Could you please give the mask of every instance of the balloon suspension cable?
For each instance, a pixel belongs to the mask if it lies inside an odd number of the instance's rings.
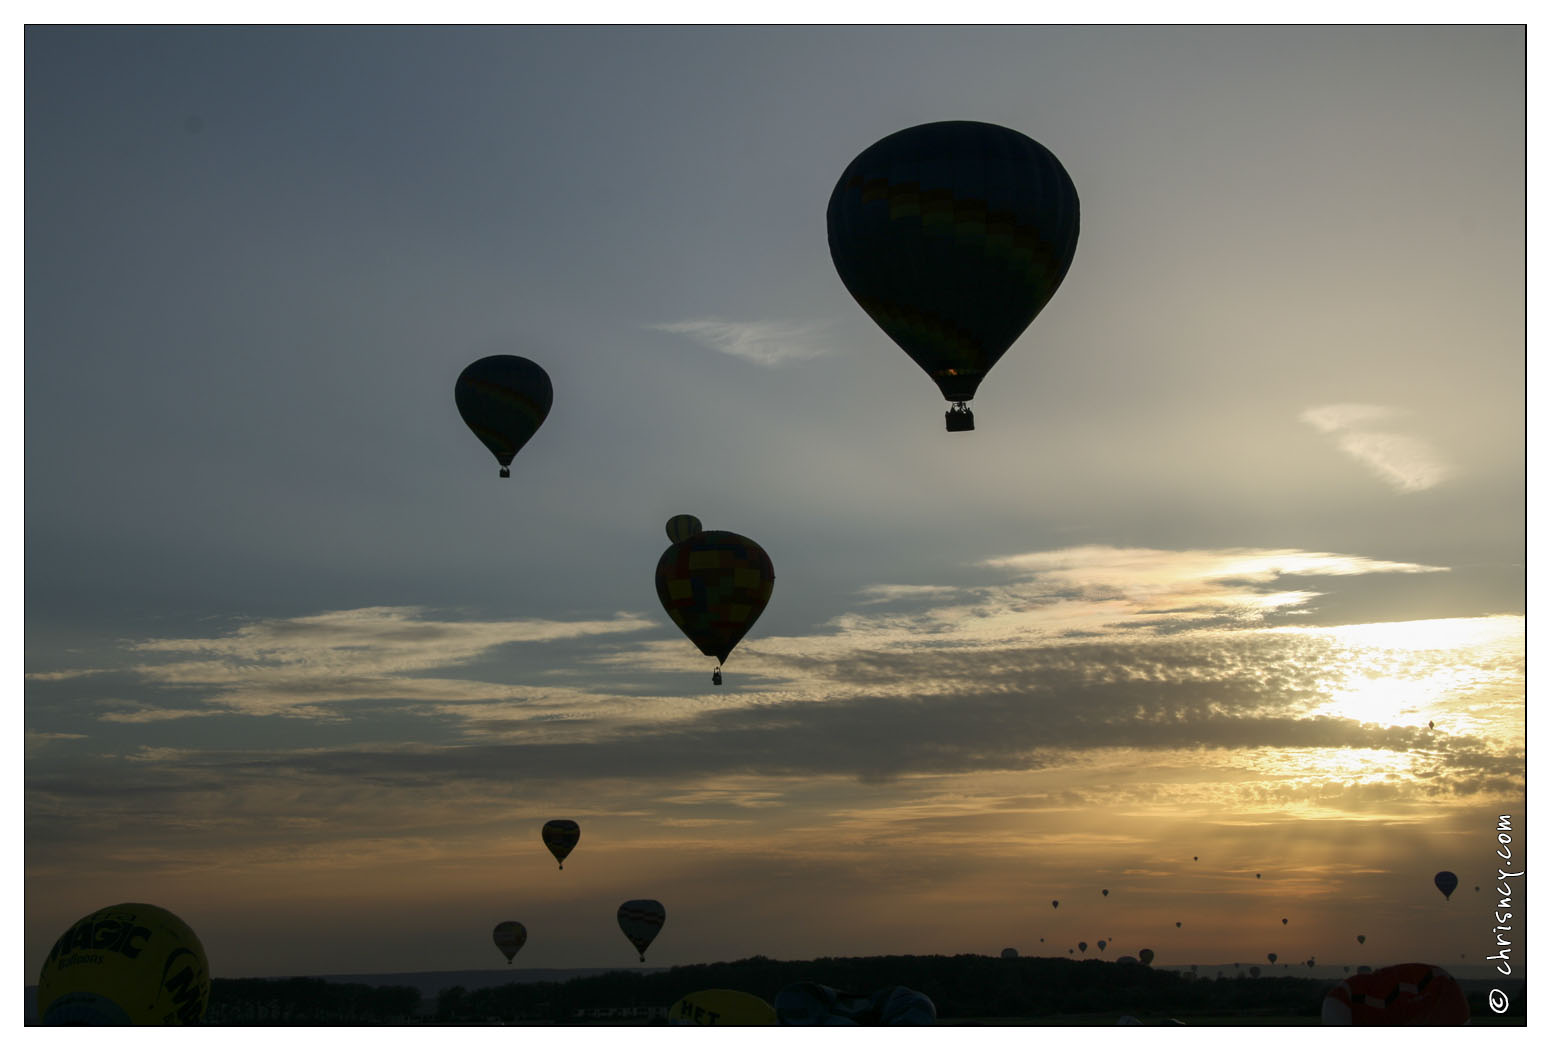
[[[972,412],[964,401],[956,401],[945,414],[946,424],[946,430],[950,432],[969,431],[974,431],[974,417]]]

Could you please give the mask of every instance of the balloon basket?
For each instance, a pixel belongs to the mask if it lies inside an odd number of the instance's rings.
[[[946,430],[950,432],[974,431],[974,417],[972,411],[961,401],[945,412]]]

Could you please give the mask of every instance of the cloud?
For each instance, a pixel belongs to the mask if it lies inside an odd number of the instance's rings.
[[[645,326],[650,329],[689,336],[694,341],[713,350],[769,367],[775,367],[824,355],[829,350],[815,341],[816,335],[823,325],[808,323],[789,323],[762,321],[733,322],[707,318]]]
[[[1301,414],[1300,419],[1317,430],[1333,437],[1341,450],[1364,465],[1397,490],[1403,492],[1422,491],[1436,486],[1453,474],[1452,468],[1439,458],[1427,442],[1413,435],[1369,428],[1397,415],[1396,410],[1383,406],[1363,404],[1334,404],[1310,408]]]
[[[477,621],[436,620],[413,607],[374,607],[250,623],[224,635],[201,638],[153,639],[131,644],[134,652],[188,657],[137,664],[133,670],[145,684],[193,692],[199,699],[195,708],[135,704],[103,716],[107,721],[146,722],[219,711],[251,714],[319,714],[317,706],[349,701],[390,699],[406,703],[441,704],[521,700],[542,711],[546,694],[564,695],[565,689],[523,688],[466,678],[429,676],[427,672],[466,665],[506,645],[543,643],[633,632],[657,625],[635,614],[620,613],[608,620],[564,621],[543,620]]]

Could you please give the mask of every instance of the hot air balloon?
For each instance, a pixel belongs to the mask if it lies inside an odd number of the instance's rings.
[[[727,1025],[740,1026],[777,1024],[776,1012],[771,1004],[752,994],[738,990],[708,989],[689,994],[673,1004],[668,1011],[669,1025]]]
[[[1258,978],[1260,975],[1260,967],[1252,965],[1249,969],[1249,973],[1252,978]]]
[[[703,531],[702,522],[696,516],[685,514],[680,514],[670,518],[666,524],[666,532],[671,543],[679,543]]]
[[[1181,928],[1182,926],[1182,922],[1178,921],[1176,923],[1176,928]]]
[[[1364,944],[1366,939],[1364,934],[1360,934],[1356,936],[1356,941],[1360,944]]]
[[[1145,948],[1138,952],[1139,961],[1144,965],[1149,965],[1155,957],[1153,950]]]
[[[1078,945],[1077,947],[1079,951],[1086,952],[1087,948],[1087,943],[1084,941],[1079,941]]]
[[[1018,957],[1018,952],[1016,948],[1008,947],[1001,950],[1000,956],[1004,959],[1012,959]]]
[[[830,254],[841,280],[861,307],[930,377],[953,407],[947,413],[948,431],[973,430],[973,416],[968,407],[985,375],[1054,295],[1072,263],[1079,232],[1079,201],[1070,177],[1050,150],[1019,132],[996,125],[962,120],[919,125],[884,137],[857,156],[841,174],[827,207]]]
[[[579,842],[579,825],[573,820],[557,819],[546,822],[541,831],[542,841],[556,859],[562,870],[564,860]]]
[[[1434,878],[1435,886],[1448,900],[1458,884],[1458,877],[1450,871],[1439,871]]]
[[[656,900],[640,899],[623,902],[617,913],[618,924],[640,955],[640,961],[645,962],[644,953],[665,923],[665,910],[662,904]]]
[[[197,1025],[204,1017],[211,990],[208,962],[202,944],[191,928],[169,910],[143,903],[124,903],[96,911],[78,920],[55,941],[40,972],[37,990],[39,1019],[43,1025]]]
[[[1258,879],[1262,878],[1260,873],[1257,873],[1256,876],[1257,880]]]
[[[1274,964],[1277,959],[1277,954],[1273,952],[1267,954],[1267,958],[1270,963]]]
[[[1282,917],[1281,922],[1284,926],[1288,924],[1288,920],[1287,918],[1283,918]]]
[[[1469,1004],[1459,984],[1442,968],[1423,963],[1408,963],[1383,968],[1345,978],[1327,993],[1322,1005],[1321,1022],[1325,1025],[1397,1026],[1461,1026],[1469,1021]]]
[[[1109,893],[1109,889],[1103,889],[1101,892],[1103,896],[1107,897]]]
[[[1097,943],[1097,947],[1101,952],[1105,950],[1107,943],[1105,940],[1099,940]]]
[[[492,936],[495,944],[510,964],[517,953],[525,944],[527,936],[525,925],[516,921],[502,921],[493,929]]]
[[[727,531],[701,531],[671,545],[662,555],[656,568],[655,583],[660,601],[671,618],[701,652],[719,661],[712,682],[721,682],[720,666],[756,621],[772,596],[774,573],[770,557],[755,541]]]
[[[543,423],[552,405],[552,385],[544,369],[528,359],[512,355],[495,355],[476,360],[463,370],[455,384],[455,398],[458,410],[465,423],[496,457],[501,467],[500,477],[509,477],[511,461]]]
[[[1059,904],[1059,900],[1052,900],[1051,904],[1053,908],[1058,908]]]

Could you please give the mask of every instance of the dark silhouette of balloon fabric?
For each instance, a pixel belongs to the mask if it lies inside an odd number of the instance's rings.
[[[758,544],[744,536],[720,530],[699,531],[671,545],[660,558],[655,575],[656,592],[666,612],[702,653],[723,663],[764,611],[773,591],[774,572],[770,557]]]
[[[515,921],[503,921],[493,929],[492,937],[495,944],[510,964],[517,953],[525,944],[528,932],[522,923]]]
[[[1434,878],[1435,886],[1448,900],[1458,885],[1458,877],[1450,871],[1439,871]]]
[[[542,841],[559,863],[559,868],[563,869],[563,862],[579,841],[580,833],[578,824],[574,821],[565,819],[557,819],[546,822],[541,831]]]
[[[550,379],[542,368],[528,359],[512,355],[495,355],[476,360],[463,370],[455,384],[455,402],[465,423],[496,458],[500,466],[500,477],[510,477],[509,467],[514,457],[533,436],[547,417],[552,405],[553,392]]]
[[[992,367],[1054,296],[1073,260],[1079,232],[1079,203],[1074,184],[1057,158],[1041,144],[1014,130],[982,122],[945,121],[908,128],[886,136],[859,154],[840,175],[827,207],[828,240],[833,263],[844,285],[864,311],[935,383],[952,406],[946,416],[949,431],[973,430],[973,416],[966,405]]]

